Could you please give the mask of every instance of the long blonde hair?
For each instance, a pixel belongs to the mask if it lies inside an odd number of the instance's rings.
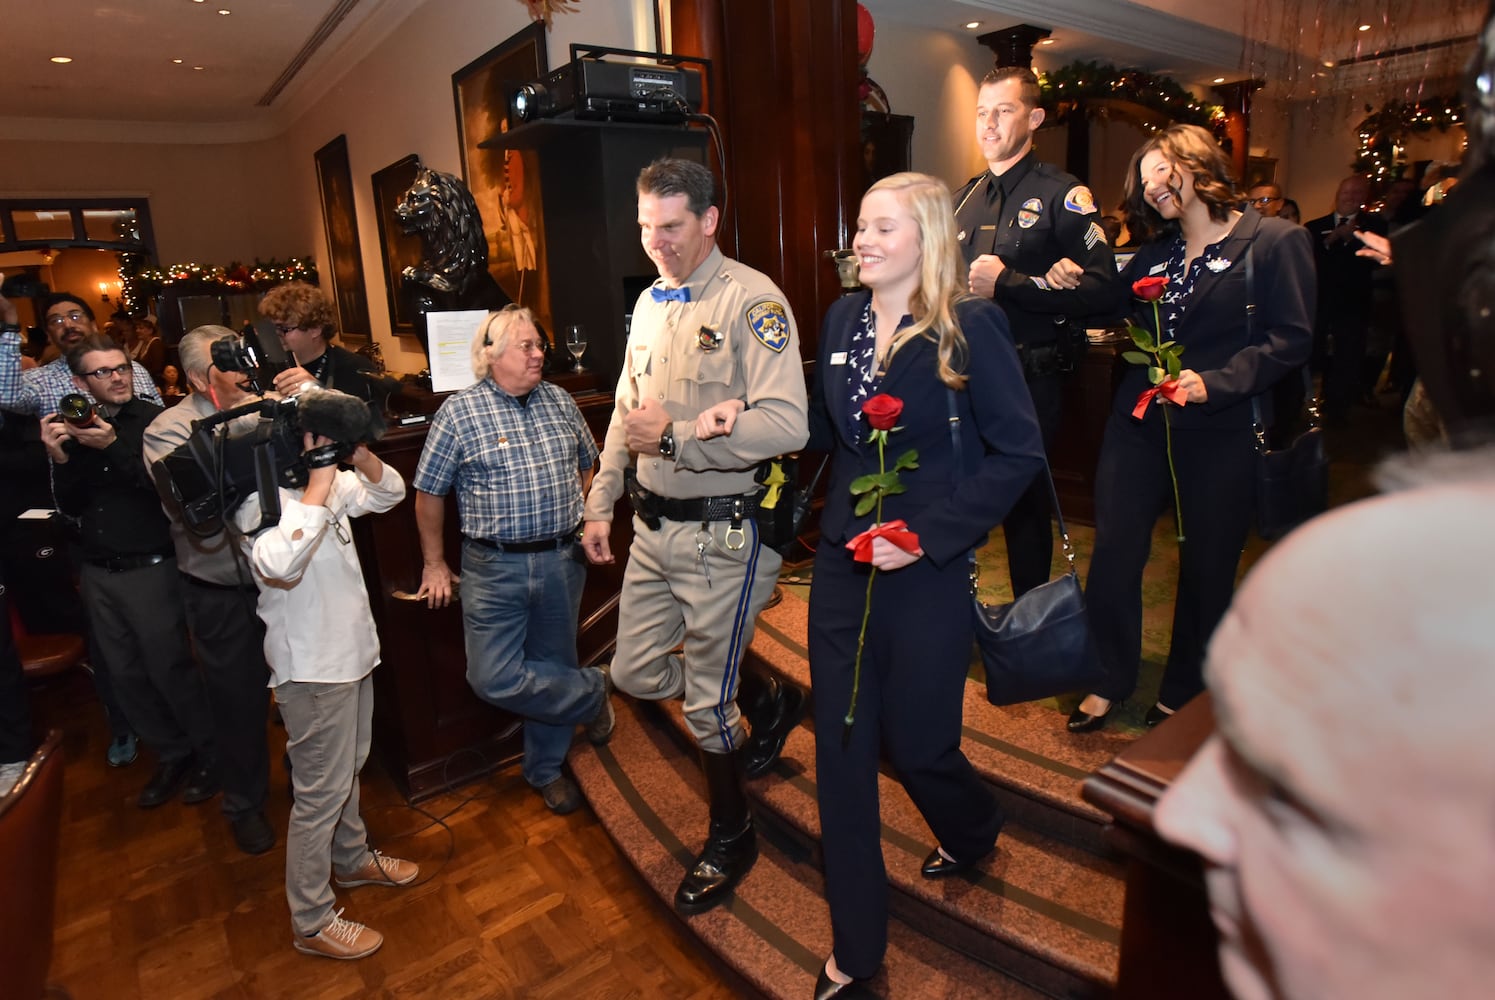
[[[938,377],[950,388],[963,389],[968,377],[963,373],[968,347],[955,313],[954,304],[970,296],[960,284],[962,266],[950,191],[943,181],[930,175],[903,171],[878,180],[867,192],[885,190],[894,193],[918,226],[922,254],[918,286],[910,297],[909,310],[914,322],[904,336],[923,336],[937,343]]]

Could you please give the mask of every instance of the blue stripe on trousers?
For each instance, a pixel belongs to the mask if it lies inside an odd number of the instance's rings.
[[[760,551],[756,521],[747,520],[746,524],[751,525],[752,555],[748,562],[733,624],[733,630],[718,703],[714,711],[717,717],[723,745],[729,753],[734,749],[731,731],[726,723],[724,711],[726,704],[732,700],[730,692],[734,691],[742,654],[742,644],[747,615],[756,578],[756,568]]]

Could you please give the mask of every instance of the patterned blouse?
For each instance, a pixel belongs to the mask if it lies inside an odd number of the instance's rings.
[[[870,296],[863,309],[859,324],[850,341],[847,359],[859,376],[859,380],[853,383],[851,398],[854,407],[848,415],[851,437],[855,440],[861,440],[863,427],[861,405],[869,398],[877,393],[885,373],[879,369],[876,363],[876,344],[875,317],[871,309]],[[912,315],[904,315],[896,329],[900,330],[914,322]]]

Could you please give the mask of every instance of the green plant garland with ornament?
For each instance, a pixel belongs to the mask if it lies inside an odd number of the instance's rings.
[[[318,283],[318,272],[313,257],[293,257],[283,261],[276,259],[262,261],[256,258],[251,265],[236,261],[224,266],[187,262],[156,268],[144,266],[143,258],[137,254],[121,254],[119,272],[122,284],[121,295],[126,312],[134,312],[138,303],[156,298],[169,286],[178,283],[189,283],[205,288],[232,291],[264,291],[289,281],[302,281],[314,285]]]
[[[1065,121],[1081,101],[1104,99],[1124,100],[1158,112],[1173,122],[1199,125],[1217,132],[1223,127],[1225,115],[1223,106],[1199,99],[1171,78],[1136,69],[1119,69],[1109,64],[1077,61],[1040,76],[1041,103],[1050,122]]]
[[[1465,125],[1467,120],[1464,101],[1458,95],[1438,95],[1412,102],[1390,101],[1374,111],[1368,103],[1364,108],[1369,114],[1356,127],[1359,148],[1352,168],[1357,172],[1367,174],[1374,182],[1390,182],[1398,179],[1406,165],[1398,156],[1398,149],[1410,134],[1423,134],[1435,129],[1445,133],[1451,128]]]

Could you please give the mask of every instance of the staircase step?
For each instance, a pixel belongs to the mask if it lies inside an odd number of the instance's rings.
[[[1103,994],[1113,988],[1117,974],[1125,872],[1122,864],[1041,834],[1010,816],[998,841],[998,851],[974,879],[927,880],[918,873],[923,859],[936,844],[930,830],[900,783],[886,774],[879,774],[883,850],[892,896],[889,908],[908,924],[995,968],[1001,969],[1056,996],[1079,997]],[[749,796],[801,841],[805,850],[818,856],[820,839],[813,730],[801,726],[792,732],[772,773],[747,784]],[[668,726],[678,752],[688,756],[690,739],[681,714],[673,705],[661,705],[646,713]]]
[[[1095,733],[1076,735],[1065,730],[1065,717],[1043,701],[1003,707],[991,706],[980,683],[970,682],[966,688],[962,748],[979,774],[992,785],[1010,816],[1027,827],[1101,855],[1112,852],[1102,833],[1111,817],[1080,798],[1083,780],[1110,760],[1135,738],[1135,734],[1111,727]],[[758,665],[811,692],[806,642],[809,609],[806,600],[793,589],[780,586],[781,600],[760,614],[749,655]]]
[[[618,698],[616,728],[609,744],[599,748],[579,742],[570,756],[571,769],[584,794],[618,848],[651,887],[667,904],[704,837],[707,820],[704,782],[693,754],[683,752],[656,709]],[[771,823],[760,823],[760,858],[728,903],[684,921],[692,932],[741,977],[768,998],[802,1000],[812,994],[815,977],[831,948],[829,919],[820,874],[796,840],[775,834]],[[1042,994],[896,920],[890,922],[889,947],[884,967],[871,986],[880,996],[912,999],[949,998],[956,1000],[1037,1000]]]

